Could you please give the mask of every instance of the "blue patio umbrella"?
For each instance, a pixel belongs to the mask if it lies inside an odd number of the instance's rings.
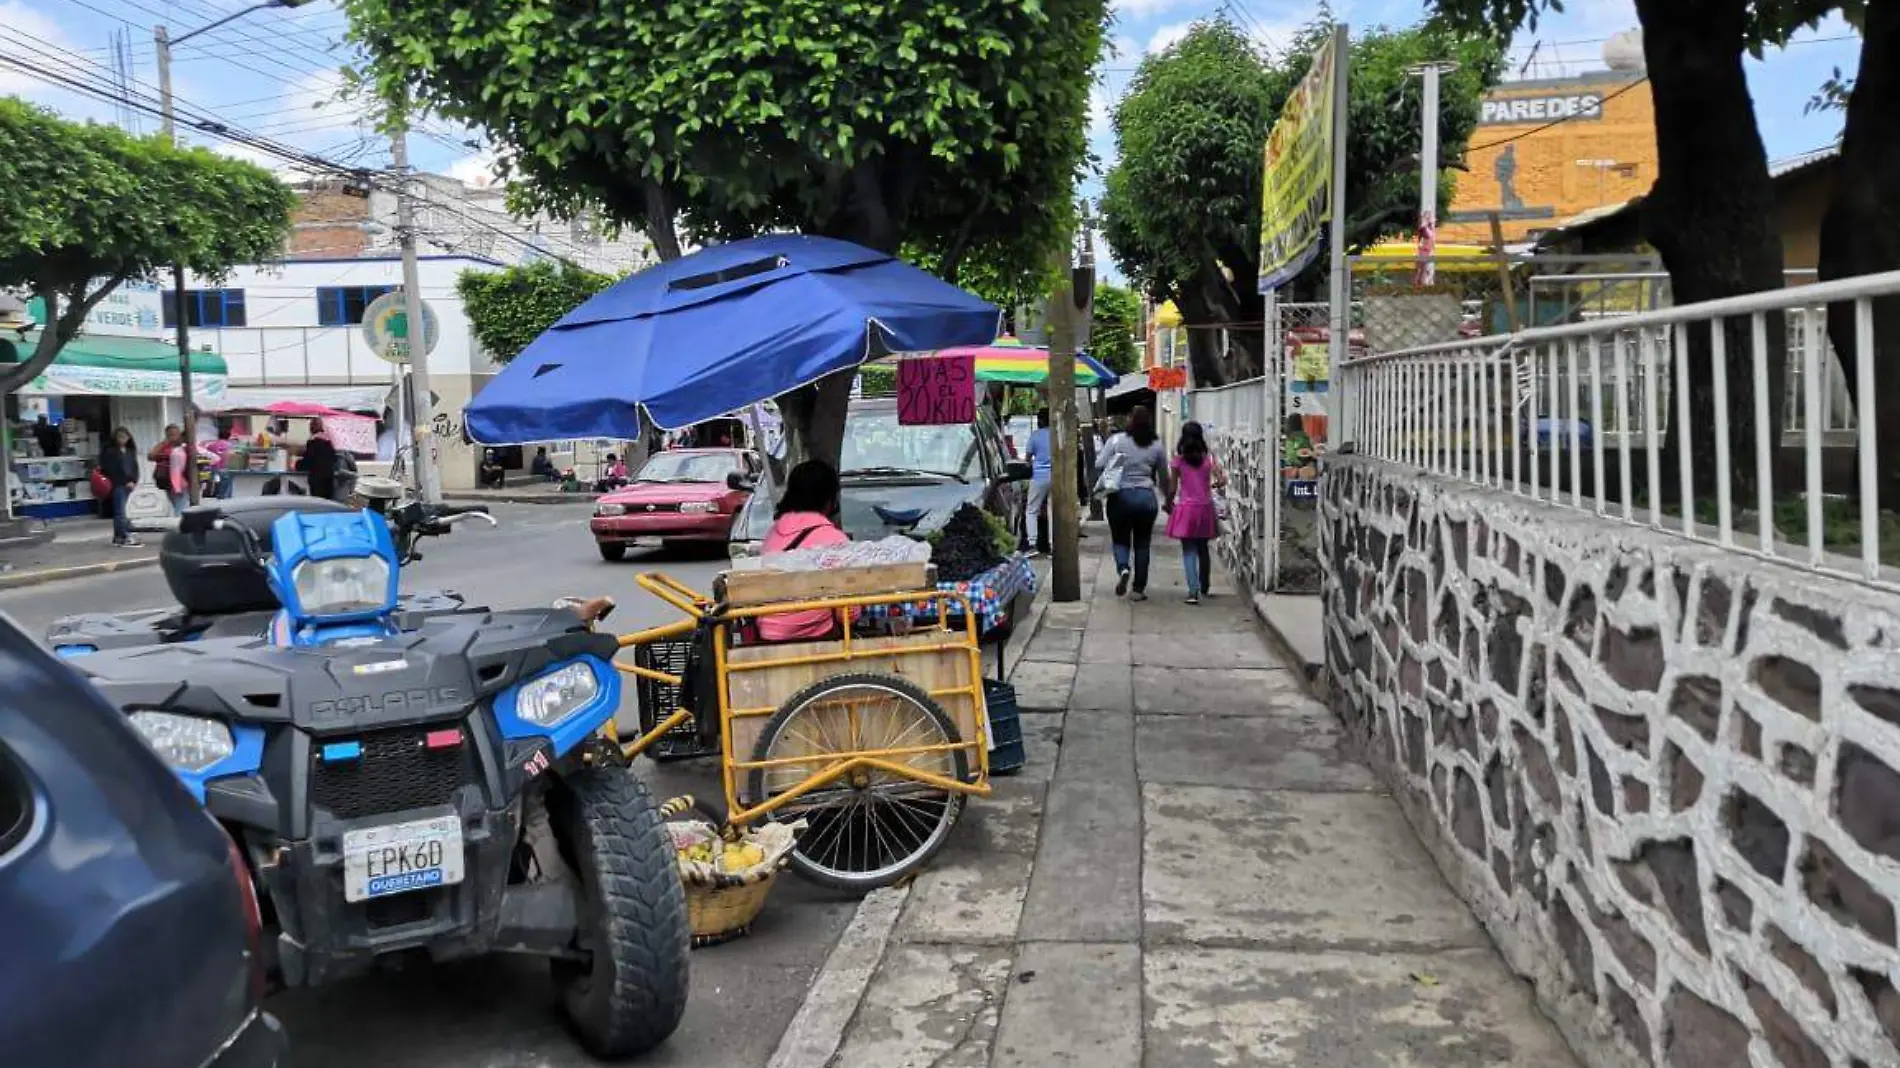
[[[593,438],[632,439],[640,434],[639,407],[662,429],[679,429],[777,396],[878,356],[990,341],[998,332],[999,309],[889,255],[837,240],[799,235],[770,235],[709,248],[636,274],[591,298],[529,344],[465,409],[468,435],[485,445]]]
[[[1111,388],[1119,382],[1120,376],[1087,353],[1078,353],[1078,360],[1095,372],[1098,378],[1098,387],[1104,389]]]

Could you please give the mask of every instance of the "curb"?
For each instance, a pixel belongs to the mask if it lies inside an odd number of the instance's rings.
[[[1306,661],[1272,619],[1267,611],[1265,595],[1255,592],[1250,595],[1251,606],[1273,651],[1288,665],[1297,665],[1305,689],[1311,696],[1322,701],[1326,699],[1323,664]]]
[[[900,886],[873,891],[861,900],[849,925],[811,982],[806,996],[783,1034],[766,1068],[823,1068],[832,1061],[872,979],[881,962],[912,885],[908,881]]]
[[[5,573],[0,573],[0,590],[23,588],[72,579],[155,566],[160,562],[157,556],[150,556],[72,566]]]

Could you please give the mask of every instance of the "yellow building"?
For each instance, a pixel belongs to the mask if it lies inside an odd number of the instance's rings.
[[[1653,105],[1648,83],[1639,72],[1605,70],[1571,78],[1509,82],[1496,87],[1483,101],[1480,122],[1467,151],[1466,172],[1457,176],[1452,205],[1439,226],[1438,243],[1490,243],[1490,213],[1498,214],[1505,240],[1511,243],[1532,239],[1561,222],[1595,208],[1618,204],[1647,192],[1658,175]]]

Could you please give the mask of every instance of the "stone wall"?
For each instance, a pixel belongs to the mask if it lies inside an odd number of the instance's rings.
[[[1448,875],[1588,1065],[1690,1068],[1871,1068],[1900,1065],[1900,964],[1895,913],[1900,887],[1900,597],[1629,526],[1419,474],[1384,462],[1345,455],[1328,462],[1321,509],[1330,699]]]

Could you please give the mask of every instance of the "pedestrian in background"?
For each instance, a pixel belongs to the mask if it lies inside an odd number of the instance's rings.
[[[310,437],[303,449],[302,464],[311,496],[329,499],[336,499],[338,456],[334,443],[326,431],[320,418],[310,421]]]
[[[153,473],[155,485],[166,493],[171,502],[175,513],[182,514],[189,502],[185,471],[182,429],[177,424],[165,426],[163,440],[154,446],[147,457],[154,464]]]
[[[1183,426],[1171,465],[1174,489],[1169,495],[1165,506],[1169,514],[1165,533],[1181,542],[1188,594],[1186,600],[1189,605],[1199,604],[1203,596],[1210,596],[1211,559],[1210,542],[1218,533],[1218,517],[1214,497],[1215,491],[1225,487],[1226,477],[1218,461],[1209,451],[1201,424],[1190,421]]]
[[[1048,526],[1043,520],[1043,511],[1049,500],[1053,466],[1049,426],[1050,414],[1047,408],[1042,408],[1036,414],[1036,428],[1029,437],[1025,452],[1032,471],[1025,509],[1025,547],[1041,555],[1050,552],[1050,536]]]
[[[1097,458],[1097,467],[1102,473],[1102,488],[1108,491],[1106,507],[1118,575],[1116,596],[1129,595],[1132,600],[1145,601],[1150,561],[1150,543],[1160,507],[1158,492],[1171,494],[1166,453],[1157,438],[1151,410],[1139,405],[1129,415],[1125,430],[1108,439]]]
[[[99,469],[109,481],[113,528],[113,544],[122,547],[137,547],[141,543],[132,536],[126,512],[127,501],[139,478],[138,454],[131,434],[127,428],[120,426],[114,430],[110,441],[100,452]]]

